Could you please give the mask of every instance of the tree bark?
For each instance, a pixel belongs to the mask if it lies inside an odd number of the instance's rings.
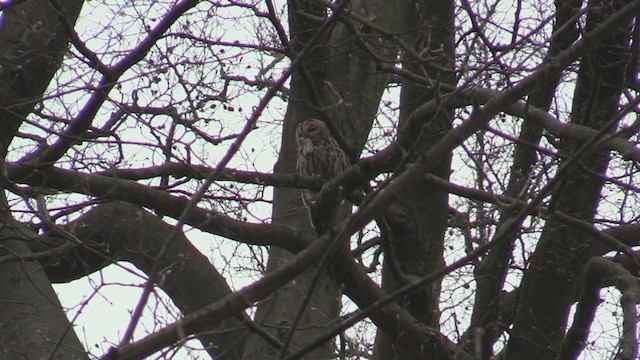
[[[530,359],[541,359],[554,358],[564,337],[570,307],[573,302],[577,276],[585,265],[591,244],[590,237],[582,231],[557,222],[553,218],[545,223],[542,235],[532,256],[529,268],[522,281],[517,312],[507,350],[507,358]],[[625,64],[629,55],[629,28],[625,25],[594,50],[585,55],[580,63],[570,122],[608,131],[615,129],[618,103],[626,75],[624,66],[610,66],[614,64]],[[550,206],[564,213],[592,223],[605,179],[598,175],[605,173],[609,160],[609,152],[601,150],[592,150],[570,169],[553,192]],[[589,2],[586,32],[595,28],[612,13],[624,5],[624,1],[594,1]],[[562,140],[562,150],[567,157],[575,154],[584,142]]]
[[[39,100],[61,63],[69,42],[68,26],[73,27],[81,9],[83,1],[72,0],[55,7],[47,0],[32,0],[11,6],[3,11],[0,27],[0,48],[3,52],[0,61],[0,158],[6,158],[8,148],[18,128]],[[86,359],[87,355],[66,316],[49,281],[39,264],[34,261],[0,263],[0,343],[1,355],[8,359],[39,359],[43,358],[64,359]],[[0,256],[28,256],[30,251],[23,240],[34,238],[35,234],[16,223],[8,209],[7,201],[3,193],[0,202],[1,212],[0,221],[2,230],[0,234],[2,249]]]
[[[337,23],[325,37],[325,41],[308,56],[294,73],[291,80],[291,97],[284,122],[280,154],[274,172],[278,174],[295,174],[296,160],[295,129],[300,122],[310,118],[320,118],[327,123],[348,155],[354,160],[361,151],[371,126],[380,98],[389,78],[386,74],[371,74],[377,64],[365,50],[358,50],[361,40],[354,36],[353,29]],[[327,272],[322,274],[314,288],[309,288],[318,269],[313,267],[299,275],[295,281],[283,287],[270,298],[259,305],[256,314],[256,323],[280,340],[285,340],[298,312],[303,312],[290,346],[291,351],[299,348],[307,341],[319,336],[338,319],[340,309],[341,293],[339,281]],[[320,25],[319,20],[326,17],[326,8],[313,1],[293,0],[289,2],[289,18],[293,56],[308,42]],[[300,229],[313,236],[306,211],[301,200],[300,189],[274,188],[273,224],[285,224]],[[349,4],[351,11],[369,17],[378,17],[383,24],[393,12],[383,11],[388,8],[384,1],[354,1]],[[245,354],[245,359],[261,358],[266,359],[276,356],[277,352],[256,335],[251,335]],[[289,251],[271,246],[269,253],[268,272],[287,262],[292,255]],[[309,354],[309,358],[329,358],[334,356],[333,342],[328,342],[323,346]],[[313,300],[303,309],[304,298],[312,296]],[[313,21],[306,15],[314,15],[317,20]],[[349,210],[344,208],[340,211],[344,214]]]
[[[463,337],[463,342],[468,352],[474,349],[477,356],[482,359],[489,359],[493,353],[493,346],[503,325],[499,317],[501,296],[515,243],[518,238],[518,232],[508,235],[512,238],[491,249],[483,260],[474,270],[476,285],[475,303],[470,326]],[[524,120],[520,129],[519,140],[515,148],[511,170],[505,195],[515,197],[529,186],[528,181],[537,160],[536,147],[542,138],[543,128],[540,124]],[[550,43],[545,62],[551,61],[555,55],[569,47],[578,36],[576,13],[580,7],[581,0],[557,0],[556,5],[556,15],[553,34],[555,34]],[[560,79],[560,75],[541,83],[528,97],[528,105],[548,111]],[[507,209],[502,211],[495,234],[502,234],[517,214],[517,209]]]
[[[70,37],[66,27],[73,27],[78,17],[84,1],[78,0],[69,0],[55,7],[48,0],[30,0],[11,6],[4,10],[0,19],[0,47],[3,51],[0,57],[0,118],[2,129],[0,133],[0,158],[5,159],[7,149],[19,126],[33,109],[61,64],[63,57],[67,52]]]
[[[65,225],[64,229],[81,241],[82,245],[68,253],[41,260],[47,274],[52,282],[67,282],[76,278],[83,277],[115,262],[124,261],[132,264],[145,273],[150,274],[154,265],[162,270],[157,286],[167,293],[174,303],[184,315],[188,315],[201,308],[226,297],[232,292],[223,276],[217,271],[208,258],[195,248],[181,231],[173,240],[166,237],[175,229],[142,208],[125,202],[116,201],[98,205],[77,219]],[[248,330],[246,324],[251,321],[245,313],[240,313],[218,324],[211,324],[211,330],[196,336],[212,358],[228,360],[240,359]],[[66,242],[59,235],[53,234],[48,238],[36,243],[58,243],[60,247]],[[170,242],[169,247],[160,254],[160,250],[168,239]],[[41,245],[34,250],[46,251]]]
[[[406,284],[406,279],[422,277],[444,267],[443,255],[445,232],[447,228],[448,212],[442,210],[448,208],[448,193],[432,186],[428,181],[421,181],[415,188],[402,192],[396,204],[396,215],[385,217],[389,228],[383,268],[383,289],[390,293]],[[415,74],[424,74],[431,79],[450,85],[456,84],[453,71],[454,55],[453,43],[454,35],[453,1],[417,1],[413,2],[398,2],[399,13],[404,14],[402,31],[408,34],[402,38],[411,47],[402,52],[403,67]],[[407,130],[407,121],[421,105],[441,96],[438,89],[403,78],[400,99],[401,103],[399,128],[404,155],[403,162],[411,163],[418,155],[427,151],[451,127],[452,111],[441,109],[423,114],[416,122],[415,131]],[[421,290],[397,299],[398,303],[423,324],[439,329],[440,312],[439,308],[440,282],[434,281]],[[374,359],[421,359],[429,356],[423,349],[401,346],[396,338],[391,338],[379,331],[377,335]],[[444,179],[449,179],[451,157],[449,153],[431,174]],[[430,58],[428,64],[421,57]]]
[[[15,359],[88,359],[87,355],[66,315],[48,278],[37,261],[13,261],[0,265],[0,358]],[[25,243],[36,239],[36,234],[25,226],[15,223],[7,211],[2,211],[3,228],[0,232],[0,243],[2,247],[0,257],[11,256],[19,257],[30,254],[30,250]],[[6,199],[2,199],[4,203],[6,209]]]

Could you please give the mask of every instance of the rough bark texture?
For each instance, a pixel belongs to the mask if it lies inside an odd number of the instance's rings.
[[[33,0],[12,6],[3,11],[0,26],[0,109],[0,158],[4,159],[7,154],[7,149],[18,128],[45,90],[67,51],[69,35],[63,22],[73,27],[84,1],[65,1],[64,5],[54,8],[49,1]],[[0,358],[13,359],[86,359],[87,355],[66,316],[48,279],[36,261],[0,263]],[[0,256],[28,255],[30,251],[24,240],[36,235],[15,223],[10,212],[3,210],[0,219],[1,226],[0,241],[2,248]],[[8,204],[3,194],[0,201],[0,207],[7,210]]]
[[[276,174],[294,173],[296,161],[295,129],[300,122],[310,118],[318,118],[326,121],[352,159],[360,153],[377,108],[380,97],[388,79],[388,75],[371,75],[376,63],[366,52],[358,49],[358,39],[353,37],[353,30],[342,24],[334,25],[317,49],[311,52],[292,76],[290,89],[292,93],[283,128],[281,150],[275,170]],[[312,300],[305,309],[290,347],[295,350],[308,340],[320,335],[335,322],[339,315],[341,294],[340,285],[336,279],[329,275],[321,275],[317,284],[310,292],[309,286],[318,270],[311,268],[298,276],[296,280],[282,288],[258,307],[256,321],[281,341],[285,340],[291,325],[305,298],[312,295]],[[304,13],[314,15],[321,19],[326,16],[325,10],[311,1],[289,0],[289,17],[292,49],[296,54],[308,41],[321,24],[306,17]],[[273,224],[286,224],[313,233],[309,225],[307,212],[302,203],[300,191],[296,189],[276,188],[274,192]],[[387,5],[380,1],[354,1],[348,6],[358,13],[365,10],[364,16],[378,16],[383,24],[392,13],[385,10]],[[254,334],[245,354],[246,359],[269,358],[279,354]],[[284,249],[272,247],[269,254],[268,271],[278,267],[291,257],[291,253]],[[330,358],[333,354],[333,346],[330,342],[308,355],[312,358]],[[343,209],[342,214],[349,210]]]
[[[509,235],[511,239],[500,244],[489,251],[483,262],[473,269],[477,287],[471,325],[465,334],[465,346],[468,351],[475,349],[475,353],[483,359],[489,359],[493,352],[493,344],[506,320],[500,317],[501,296],[506,276],[512,256],[512,252],[518,237],[517,232]],[[519,137],[520,143],[516,145],[509,179],[505,195],[516,197],[529,185],[528,181],[537,159],[535,146],[539,144],[542,137],[542,126],[530,121],[525,120],[522,124]],[[556,34],[549,46],[546,61],[550,61],[559,52],[566,49],[578,37],[575,13],[580,7],[581,0],[558,0],[556,4],[556,16],[553,33]],[[532,106],[548,111],[560,79],[557,77],[540,83],[537,89],[532,92],[528,98],[528,103]],[[505,209],[501,214],[496,233],[503,233],[518,212],[516,209]]]
[[[0,59],[0,118],[4,130],[0,134],[0,154],[3,159],[6,155],[6,150],[21,123],[32,110],[34,105],[38,102],[53,76],[58,69],[68,48],[69,36],[63,21],[72,27],[79,15],[83,2],[79,0],[64,1],[62,6],[53,7],[48,0],[33,0],[14,5],[4,10],[0,22],[0,48],[2,52]]]
[[[519,296],[518,309],[506,354],[521,359],[532,359],[551,358],[557,353],[565,332],[569,310],[573,301],[577,276],[584,267],[590,244],[589,237],[583,231],[552,220],[547,221],[528,270],[524,276]],[[571,116],[571,123],[587,125],[596,129],[614,130],[618,103],[626,75],[624,66],[610,66],[626,63],[629,47],[629,29],[624,27],[581,60]],[[592,222],[599,201],[604,178],[589,174],[603,174],[609,162],[609,154],[605,151],[594,150],[584,157],[566,174],[559,186],[554,189],[551,203],[554,208],[577,218]],[[587,16],[587,31],[593,29],[624,3],[620,1],[594,1],[589,2],[589,12]],[[583,143],[575,141],[562,141],[562,149],[567,156],[574,155]]]
[[[29,262],[11,262],[0,265],[0,335],[0,359],[89,359],[65,313],[49,280],[37,261]],[[35,234],[29,229],[12,221],[9,214],[2,212],[3,226],[0,236],[0,243],[3,247],[0,256],[23,256],[31,253],[24,240],[36,238]]]
[[[225,279],[218,272],[206,256],[199,252],[181,231],[173,240],[166,237],[175,229],[156,216],[139,207],[125,202],[115,201],[99,205],[74,221],[65,225],[65,229],[82,241],[83,246],[64,256],[58,256],[43,260],[46,272],[52,282],[67,282],[73,279],[83,277],[117,261],[125,261],[131,263],[145,273],[150,274],[155,263],[163,271],[159,275],[158,286],[171,297],[174,303],[185,316],[205,306],[222,299],[232,293]],[[246,314],[240,314],[218,324],[213,324],[209,332],[199,334],[198,338],[213,358],[226,360],[240,359],[247,330],[243,323],[249,320]],[[64,244],[64,239],[56,238],[55,233],[53,238],[49,237],[45,242]],[[169,246],[160,256],[160,250],[168,240]],[[36,250],[44,251],[40,245]]]
[[[447,227],[448,213],[441,210],[448,207],[448,193],[434,187],[425,181],[421,181],[418,186],[402,193],[397,202],[397,211],[402,215],[387,218],[389,229],[383,276],[383,288],[390,293],[405,284],[402,277],[421,277],[443,268],[444,233]],[[404,15],[402,30],[409,34],[404,38],[406,44],[412,44],[411,53],[407,50],[402,53],[403,67],[417,74],[426,74],[430,78],[453,86],[455,79],[453,72],[436,71],[415,55],[439,59],[435,62],[443,69],[453,69],[453,3],[448,1],[417,1],[413,2],[399,2],[400,13]],[[428,150],[451,126],[452,112],[439,108],[434,112],[426,113],[416,121],[420,126],[405,139],[404,157],[403,162],[410,163],[420,154]],[[434,281],[419,291],[398,299],[398,303],[424,324],[435,328],[439,327],[440,311],[439,307],[440,281]],[[400,130],[404,127],[417,108],[439,96],[438,90],[403,78],[401,87]],[[429,358],[429,354],[422,349],[411,349],[400,345],[399,339],[386,336],[383,332],[378,332],[374,359],[386,359]],[[447,180],[450,173],[450,155],[442,160],[433,174]],[[402,274],[396,274],[390,267],[396,267]]]
[[[323,275],[315,289],[308,288],[317,270],[310,269],[299,275],[295,282],[289,283],[259,305],[256,314],[256,322],[281,342],[286,342],[289,332],[298,312],[303,312],[295,337],[291,341],[290,348],[294,350],[300,347],[304,339],[316,336],[335,319],[339,311],[339,293],[337,284],[329,277]],[[309,118],[318,117],[317,112],[312,110],[308,104],[319,96],[314,92],[314,88],[323,85],[327,43],[321,43],[319,48],[312,51],[291,78],[292,95],[283,126],[281,149],[274,173],[296,173],[296,160],[295,129],[299,123]],[[321,25],[321,21],[326,17],[326,11],[322,6],[314,5],[309,1],[288,1],[291,51],[295,54],[301,51]],[[313,231],[310,226],[306,209],[303,205],[300,191],[293,189],[275,189],[274,194],[273,219],[274,224],[287,224],[313,235]],[[254,333],[249,340],[244,359],[266,358],[277,358],[279,350],[272,347]],[[270,247],[267,271],[271,271],[287,262],[292,255],[287,250]],[[332,352],[332,345],[328,344],[312,353],[313,357],[322,358],[329,357]],[[302,12],[317,16],[319,20],[311,20],[303,17]],[[303,301],[309,296],[313,296],[313,300],[303,309]],[[306,79],[302,74],[304,70]]]
[[[304,355],[309,359],[335,358],[334,339],[354,321],[368,317],[378,330],[372,351],[360,356],[381,360],[402,359],[490,359],[500,335],[510,336],[503,355],[505,359],[536,359],[575,358],[583,351],[602,286],[616,286],[623,294],[621,304],[624,314],[621,359],[637,356],[636,307],[640,292],[633,276],[638,270],[637,255],[624,246],[638,245],[637,223],[599,233],[593,224],[610,160],[608,149],[593,147],[568,170],[551,190],[551,203],[529,208],[527,213],[547,220],[518,289],[506,295],[503,291],[523,219],[519,211],[526,205],[504,206],[503,200],[516,203],[534,169],[544,123],[528,117],[545,118],[562,71],[580,60],[570,124],[611,132],[615,127],[625,80],[636,76],[624,73],[630,54],[630,29],[623,27],[585,55],[579,53],[585,44],[575,43],[580,0],[557,0],[554,30],[542,69],[501,91],[465,89],[455,96],[454,49],[455,1],[353,0],[331,24],[325,21],[341,11],[342,1],[288,0],[289,34],[278,33],[294,65],[278,161],[275,168],[272,224],[252,224],[199,205],[182,215],[190,200],[163,188],[148,186],[154,179],[170,177],[166,173],[126,180],[124,168],[100,175],[62,168],[60,160],[78,136],[86,134],[92,123],[120,76],[141,60],[178,18],[197,6],[195,1],[179,1],[155,30],[149,29],[149,38],[110,71],[103,68],[102,86],[80,123],[59,121],[64,129],[57,148],[47,156],[54,164],[6,163],[8,145],[40,99],[68,50],[70,35],[83,1],[27,0],[4,8],[0,28],[0,151],[2,161],[1,185],[21,197],[66,192],[104,201],[63,227],[44,226],[49,232],[41,236],[13,219],[6,197],[0,197],[0,359],[83,359],[87,357],[50,284],[80,278],[118,261],[130,262],[154,279],[180,309],[189,326],[179,322],[140,341],[110,352],[109,358],[136,358],[170,346],[188,335],[197,336],[213,359],[273,359],[290,354],[316,340],[316,348]],[[443,256],[449,211],[449,191],[498,206],[497,234],[511,228],[511,234],[458,265],[473,264],[477,289],[471,323],[458,345],[441,333],[440,304],[441,281],[453,268],[445,268]],[[334,228],[322,235],[312,228],[298,188],[313,183],[295,180],[295,128],[309,117],[324,120],[355,166],[338,177],[345,188],[359,188],[351,197],[362,198],[370,182],[385,171],[393,178],[366,198],[353,218],[346,205]],[[452,152],[472,135],[481,133],[494,116],[518,106],[522,124],[504,196],[447,184],[451,170]],[[232,292],[226,280],[180,231],[168,238],[175,229],[146,208],[204,231],[250,245],[271,245],[265,277],[239,292]],[[393,73],[401,87],[397,138],[378,155],[358,161]],[[381,288],[350,252],[348,240],[373,219],[381,228],[380,248],[384,255]],[[589,4],[585,31],[594,30],[627,2],[620,0],[592,0]],[[561,167],[569,164],[587,141],[571,139],[571,127],[559,140]],[[347,320],[339,316],[343,292],[366,314],[355,313]],[[172,174],[176,178],[188,177],[195,183],[213,171],[203,166]],[[460,126],[451,127],[453,107],[472,106],[470,117]],[[336,238],[339,242],[323,268],[314,267]],[[260,183],[249,174],[241,181],[231,168],[226,175],[240,183]],[[568,335],[568,311],[577,300],[578,311]],[[601,259],[612,247],[625,254],[624,258]],[[244,312],[255,305],[257,310],[253,322]],[[528,95],[527,105],[513,103]],[[312,50],[300,55],[310,43]]]

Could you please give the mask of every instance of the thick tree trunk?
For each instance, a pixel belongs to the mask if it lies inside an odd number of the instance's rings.
[[[444,237],[448,219],[448,193],[434,187],[425,180],[413,189],[403,192],[397,202],[395,216],[386,218],[389,226],[383,273],[383,288],[389,293],[406,284],[406,279],[425,276],[443,267]],[[453,71],[453,51],[454,25],[453,1],[423,1],[399,3],[404,19],[404,29],[408,34],[404,39],[406,44],[412,44],[412,54],[406,51],[402,54],[403,68],[417,74],[428,74],[429,78],[451,85],[455,83]],[[406,147],[403,161],[410,162],[419,154],[429,149],[451,126],[452,112],[441,110],[435,113],[427,114],[417,122],[421,125],[417,132],[409,131],[403,143]],[[439,306],[440,282],[436,281],[398,300],[399,304],[425,325],[438,328],[440,316]],[[438,96],[437,89],[402,78],[400,117],[400,131],[417,108]],[[379,332],[376,339],[374,359],[420,359],[429,355],[423,353],[415,353],[400,345],[398,339],[390,338]],[[449,179],[451,155],[444,158],[433,174],[444,179]],[[438,66],[452,71],[440,72],[420,61],[415,55],[438,59]]]
[[[315,289],[309,288],[317,269],[310,268],[299,275],[297,279],[278,290],[270,297],[259,304],[255,318],[255,323],[284,344],[290,336],[290,330],[299,312],[303,312],[288,348],[295,351],[307,340],[319,335],[338,316],[340,296],[337,283],[330,276],[322,275]],[[326,44],[319,44],[318,48],[313,50],[292,76],[290,86],[292,95],[283,126],[282,141],[278,161],[274,170],[276,174],[296,174],[296,159],[295,130],[298,123],[309,118],[322,118],[310,105],[318,96],[313,89],[322,88],[326,63]],[[289,7],[290,43],[293,56],[302,50],[321,26],[321,20],[326,17],[326,11],[324,7],[302,0],[293,0],[288,2]],[[274,189],[273,224],[286,224],[295,228],[302,229],[312,235],[314,230],[310,227],[306,208],[302,204],[299,190],[282,188]],[[273,348],[256,334],[251,333],[244,356],[245,359],[269,359],[278,357],[280,350]],[[275,247],[270,247],[267,272],[277,268],[291,258],[292,254],[286,250]],[[309,355],[314,358],[330,358],[333,351],[331,344],[327,344]],[[302,16],[303,12],[316,16],[319,20],[314,21]],[[314,299],[307,305],[303,305],[308,296]]]
[[[565,334],[569,311],[575,297],[575,286],[580,272],[588,259],[584,256],[589,253],[591,238],[587,233],[559,222],[551,218],[546,223],[541,237],[522,281],[517,312],[507,350],[507,358],[528,359],[554,359]],[[625,81],[625,64],[629,55],[629,27],[623,27],[596,49],[584,56],[580,64],[571,117],[571,122],[609,131],[615,130],[619,99]],[[592,150],[567,173],[553,192],[551,207],[571,216],[591,222],[597,208],[604,180],[600,175],[605,173],[609,160],[608,152],[601,150]],[[589,12],[587,16],[587,32],[595,28],[612,13],[624,5],[625,1],[600,1],[592,0],[589,4]],[[569,157],[579,149],[584,142],[562,141],[562,151]]]
[[[87,357],[50,284],[81,277],[117,261],[128,261],[155,279],[185,315],[198,315],[201,322],[197,328],[169,327],[173,338],[162,338],[149,353],[180,339],[190,330],[216,359],[275,359],[284,351],[295,351],[317,338],[324,339],[308,359],[335,358],[335,347],[326,331],[339,321],[342,290],[361,310],[380,305],[361,316],[368,316],[378,329],[372,359],[468,359],[466,352],[484,360],[490,358],[497,337],[505,333],[495,322],[518,230],[492,248],[475,271],[477,291],[471,324],[460,348],[440,333],[440,277],[394,299],[387,294],[442,269],[448,216],[448,193],[423,178],[427,171],[443,180],[449,178],[452,149],[481,129],[489,118],[528,93],[531,106],[548,109],[561,69],[536,84],[524,78],[518,91],[506,90],[501,100],[475,107],[469,121],[451,130],[452,114],[439,90],[454,88],[454,1],[352,0],[338,22],[324,23],[344,2],[320,2],[316,0],[288,0],[291,42],[283,41],[295,63],[276,174],[294,174],[296,166],[295,128],[302,121],[314,117],[326,122],[352,162],[360,156],[392,72],[402,79],[398,139],[377,164],[365,160],[349,172],[362,181],[380,175],[380,169],[371,170],[385,160],[385,171],[395,166],[396,176],[356,214],[379,222],[384,250],[383,290],[352,256],[346,235],[325,269],[310,266],[329,241],[311,243],[321,230],[312,228],[298,189],[274,186],[273,225],[251,224],[199,208],[185,216],[185,223],[216,234],[252,244],[276,244],[269,249],[268,274],[293,263],[305,271],[291,271],[254,297],[236,296],[237,303],[213,321],[196,311],[215,302],[226,304],[232,292],[224,278],[181,232],[166,242],[173,228],[151,213],[131,203],[162,211],[171,218],[178,218],[188,201],[163,190],[113,178],[43,166],[35,173],[28,163],[6,164],[2,180],[8,189],[12,180],[24,185],[118,201],[101,204],[49,235],[40,237],[13,219],[6,198],[0,195],[0,359],[28,358],[83,359]],[[509,359],[555,359],[565,340],[566,354],[578,354],[581,349],[566,341],[567,315],[576,297],[576,283],[590,257],[607,251],[586,233],[550,217],[545,226],[514,300],[513,326],[504,356]],[[4,160],[17,129],[38,103],[68,49],[69,33],[80,12],[82,1],[27,0],[3,10],[0,37],[0,158]],[[571,123],[612,131],[625,76],[624,67],[629,51],[627,29],[623,29],[580,60]],[[609,160],[609,152],[597,150],[582,158],[553,190],[550,208],[590,223],[594,220]],[[536,150],[523,143],[537,144],[541,140],[542,126],[523,123],[506,195],[514,197],[520,193],[536,160]],[[546,64],[555,64],[553,57],[575,40],[580,0],[557,0],[556,30],[565,29],[551,38]],[[595,28],[625,1],[590,1],[586,30]],[[69,246],[66,231],[83,244],[65,255],[53,252],[39,263],[30,260],[57,245]],[[561,139],[563,165],[585,143]],[[520,209],[515,207],[503,210],[497,232],[509,225]],[[153,38],[125,63],[135,64],[158,38]],[[314,257],[294,257],[290,251],[299,251],[310,243]],[[103,102],[99,102],[83,121],[85,131]],[[257,303],[255,323],[243,311]],[[174,20],[197,3],[192,1],[173,14]],[[585,295],[587,308],[595,308],[597,296]],[[298,56],[313,40],[312,48],[298,64]],[[430,113],[420,106],[430,102],[437,104]],[[630,274],[622,272],[631,286],[636,286]],[[450,147],[439,140],[455,137]],[[109,89],[117,83],[105,76]],[[296,275],[295,281],[273,290]],[[582,337],[585,326],[574,330]],[[349,235],[363,228],[354,225]],[[285,30],[276,27],[282,40]],[[13,169],[24,169],[19,177]]]
[[[335,24],[330,32],[324,35],[325,41],[312,51],[292,76],[290,89],[292,94],[283,126],[281,150],[275,170],[277,174],[295,174],[296,160],[295,129],[300,122],[310,118],[317,118],[327,122],[352,160],[358,156],[364,145],[379,103],[380,98],[389,78],[387,74],[375,75],[376,63],[365,50],[359,49],[360,43],[353,33],[354,29],[341,24]],[[280,340],[285,341],[289,329],[299,311],[304,311],[289,349],[295,349],[324,332],[339,316],[341,296],[340,284],[328,273],[322,274],[313,290],[309,287],[318,269],[310,268],[257,307],[256,323]],[[324,7],[316,5],[313,1],[291,0],[289,4],[289,17],[291,32],[291,43],[295,55],[309,40],[321,24],[309,19],[306,14],[312,14],[322,19],[326,14]],[[307,212],[302,203],[299,189],[274,188],[273,224],[284,224],[313,233],[310,227]],[[349,6],[355,12],[367,18],[376,18],[383,24],[393,21],[394,11],[388,11],[390,3],[382,1],[352,1]],[[245,359],[268,359],[279,353],[253,334],[245,353]],[[267,271],[274,269],[291,257],[291,252],[271,246]],[[334,356],[334,345],[330,342],[310,354],[308,358],[330,358]],[[310,295],[313,299],[306,308],[301,310],[304,299]],[[396,50],[392,47],[384,54],[394,59]]]
[[[188,315],[201,308],[224,298],[232,293],[224,277],[220,275],[207,257],[194,247],[184,234],[180,232],[172,239],[166,251],[160,252],[167,240],[167,235],[175,231],[174,227],[163,222],[160,218],[138,206],[125,202],[116,201],[98,205],[77,219],[65,225],[65,230],[74,235],[84,245],[67,254],[41,260],[46,272],[52,282],[67,282],[77,278],[83,277],[115,262],[124,261],[132,264],[145,273],[150,274],[154,266],[162,269],[157,286],[166,292],[184,315]],[[211,331],[196,335],[205,348],[214,359],[227,360],[240,359],[242,353],[247,331],[246,323],[250,320],[246,314],[241,313],[218,324],[211,324]],[[49,237],[33,244],[36,246],[41,243],[64,243],[64,239]],[[46,251],[41,245],[33,250]]]
[[[37,261],[13,261],[0,265],[0,358],[11,359],[89,359],[65,313],[49,280]],[[22,256],[30,254],[30,250],[25,244],[36,239],[36,234],[25,226],[14,223],[9,212],[1,211],[0,216],[4,222],[0,233],[1,257]],[[3,199],[4,207],[7,199]]]
[[[493,345],[502,329],[499,329],[500,323],[505,323],[499,318],[501,297],[507,272],[512,258],[514,245],[518,238],[518,230],[508,235],[510,239],[499,244],[491,249],[483,260],[474,270],[476,285],[475,302],[470,326],[463,338],[464,345],[468,351],[475,350],[476,355],[483,359],[489,359],[493,353]],[[528,180],[537,160],[536,147],[542,139],[543,127],[525,119],[522,124],[519,137],[513,156],[513,162],[505,195],[517,198],[528,185]],[[556,4],[556,19],[554,23],[554,36],[551,40],[545,61],[549,61],[559,52],[569,47],[578,36],[576,13],[580,7],[581,0],[558,0]],[[560,76],[540,83],[528,98],[528,103],[532,106],[548,111],[560,80]],[[495,234],[503,234],[517,215],[519,210],[506,208],[501,214]]]
[[[31,111],[59,67],[68,47],[69,35],[65,29],[74,25],[84,1],[63,1],[61,6],[55,7],[47,0],[31,0],[14,5],[3,11],[0,27],[0,48],[2,52],[0,59],[0,158],[4,159],[9,145],[20,125]],[[47,277],[36,261],[24,262],[9,262],[0,265],[0,353],[7,359],[85,359],[87,355],[68,320]],[[0,238],[2,249],[0,256],[29,255],[30,251],[24,242],[25,238],[32,238],[36,235],[14,222],[3,193],[0,203],[2,210],[0,218],[1,227]]]
[[[0,48],[2,52],[0,58],[0,125],[2,129],[0,133],[0,154],[3,159],[6,154],[6,149],[13,138],[17,129],[39,100],[61,63],[64,55],[68,51],[69,35],[66,30],[67,26],[73,27],[78,17],[84,1],[78,0],[61,1],[59,6],[54,8],[49,0],[30,0],[11,6],[4,10],[0,19]]]

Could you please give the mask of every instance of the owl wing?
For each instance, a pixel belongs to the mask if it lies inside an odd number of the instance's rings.
[[[348,167],[347,157],[335,140],[330,135],[328,131],[316,133],[312,141],[305,132],[302,126],[296,134],[298,147],[297,160],[297,173],[301,175],[312,176],[319,176],[325,180],[330,180],[334,178],[342,172]],[[309,209],[309,215],[311,222],[317,232],[322,233],[326,230],[327,226],[334,220],[340,200],[343,197],[340,190],[336,195],[336,199],[330,200],[326,209],[317,209],[312,206],[318,192],[313,190],[303,189],[301,192],[301,198],[306,208]]]

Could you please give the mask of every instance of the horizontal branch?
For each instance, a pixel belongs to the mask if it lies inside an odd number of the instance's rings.
[[[598,240],[604,245],[599,251],[605,253],[614,250],[622,253],[633,259],[634,257],[629,247],[636,245],[640,227],[632,226],[624,227],[625,231],[625,241],[618,239],[616,235],[623,235],[623,229],[613,228],[609,230],[600,230],[591,223],[556,210],[551,211],[545,206],[538,205],[532,208],[529,212],[529,216],[536,216],[546,220],[552,217],[558,221],[582,230],[591,235]],[[525,209],[529,205],[526,201],[516,198],[458,185],[429,174],[425,180],[444,191],[463,197],[514,209],[519,210]]]
[[[51,167],[37,170],[32,165],[9,163],[3,164],[7,179],[11,182],[53,189],[65,192],[73,192],[101,198],[108,200],[119,200],[139,205],[166,215],[173,218],[178,219],[189,202],[189,198],[174,196],[159,190],[128,180]],[[302,233],[286,226],[267,224],[257,224],[240,221],[211,210],[207,210],[199,207],[194,207],[185,218],[185,223],[206,232],[252,245],[277,246],[295,252],[299,251],[312,241]]]
[[[140,180],[168,176],[179,178],[185,177],[202,180],[206,179],[211,174],[216,170],[207,166],[182,163],[166,163],[162,165],[144,168],[114,169],[96,173],[94,174],[127,180]],[[265,185],[279,187],[304,188],[318,190],[322,187],[324,181],[317,177],[302,176],[294,174],[275,174],[255,172],[230,169],[222,169],[212,181],[233,181],[248,184]]]
[[[51,168],[23,178],[15,177],[17,173],[22,174],[29,173],[29,165],[5,163],[9,180],[13,182],[100,197],[110,200],[124,200],[157,211],[170,217],[179,216],[180,211],[187,202],[185,198],[171,195],[165,192],[133,181],[169,175],[177,177],[190,177],[196,179],[204,179],[214,170],[205,166],[171,163],[160,166],[138,169],[123,169],[93,174],[88,174],[65,169]],[[296,252],[302,249],[309,241],[300,233],[285,226],[248,223],[228,217],[211,210],[196,208],[186,223],[203,231],[249,244],[278,246]],[[283,174],[276,175],[272,174],[225,169],[213,180],[230,181],[262,185],[317,189],[322,188],[323,181],[317,178]],[[549,213],[545,207],[539,205],[530,215],[547,219],[553,215],[560,221],[583,229],[608,245],[607,251],[613,249],[626,252],[640,229],[626,227],[625,237],[619,230],[601,231],[589,223],[560,212]],[[525,208],[526,204],[523,200],[458,185],[431,175],[427,175],[425,180],[443,190],[462,197],[494,204],[501,207]],[[372,164],[378,165],[389,160],[389,156],[381,154],[362,163],[352,166],[348,172],[335,179],[349,189],[378,171],[370,169]],[[622,236],[626,241],[617,240]]]

